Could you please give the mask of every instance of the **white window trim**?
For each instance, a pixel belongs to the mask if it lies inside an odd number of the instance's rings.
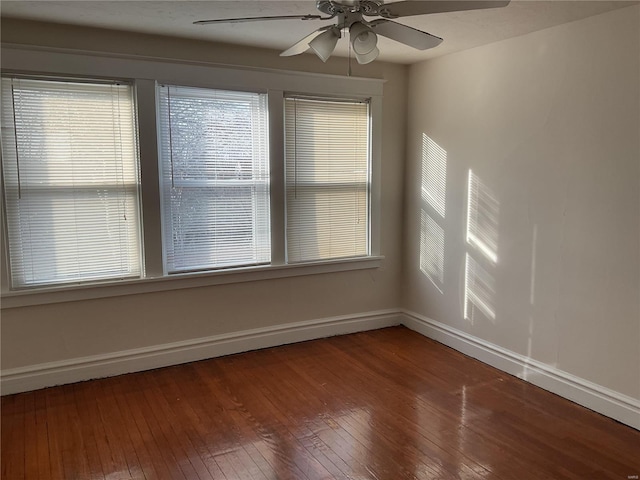
[[[377,268],[381,266],[384,256],[370,256],[342,260],[273,266],[246,267],[213,271],[187,273],[160,277],[76,285],[70,285],[8,292],[3,294],[1,309],[104,298],[218,285],[258,281],[282,278]]]
[[[8,291],[8,262],[6,248],[2,248],[0,275],[2,286],[1,309],[126,295],[295,276],[374,268],[380,267],[383,259],[380,250],[380,189],[383,80],[265,69],[238,67],[231,68],[203,62],[189,62],[128,55],[106,55],[63,49],[3,45],[1,55],[3,73],[34,74],[65,77],[126,78],[135,84],[137,102],[142,193],[144,251],[146,276],[141,279],[66,285],[16,291]],[[156,112],[156,82],[208,88],[267,92],[270,124],[272,260],[271,265],[163,276],[161,223]],[[370,99],[371,131],[371,183],[370,256],[321,262],[285,265],[284,132],[283,121],[285,92],[320,96]],[[6,231],[2,214],[2,232]]]

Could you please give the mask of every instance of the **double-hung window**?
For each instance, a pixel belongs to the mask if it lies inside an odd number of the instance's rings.
[[[133,88],[129,85],[107,82],[45,80],[24,78],[2,78],[2,168],[4,187],[6,237],[8,241],[9,273],[12,288],[20,288],[111,279],[139,277],[143,272],[140,237],[139,186],[136,123]]]
[[[291,96],[285,99],[286,210],[286,240],[287,262],[294,263],[364,256],[370,253],[369,231],[370,193],[369,103],[364,101],[323,99]]]
[[[367,268],[379,266],[379,207],[380,125],[382,88],[380,81],[311,76],[292,72],[237,70],[214,66],[173,64],[169,69],[166,62],[142,61],[148,70],[138,79],[130,64],[106,57],[94,64],[66,53],[42,53],[53,68],[49,76],[39,74],[41,64],[16,52],[9,60],[3,59],[4,72],[0,88],[2,217],[0,223],[3,246],[0,255],[3,305],[17,306],[116,295]],[[100,78],[108,65],[114,80],[84,77],[92,71]],[[218,85],[233,85],[234,91],[214,88]]]
[[[165,274],[264,264],[270,262],[269,169],[268,145],[267,100],[265,94],[238,92],[175,86],[159,86],[158,90],[159,106],[159,123],[163,237]]]

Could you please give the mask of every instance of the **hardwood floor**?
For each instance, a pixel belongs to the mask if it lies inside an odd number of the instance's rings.
[[[2,479],[262,479],[501,479],[505,480],[526,479],[626,480],[640,474],[640,432],[625,426],[476,361],[402,327],[397,327],[247,353],[151,371],[2,397]]]

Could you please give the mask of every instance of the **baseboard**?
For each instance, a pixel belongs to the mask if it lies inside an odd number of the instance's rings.
[[[157,368],[259,349],[327,337],[377,329],[401,324],[423,335],[497,368],[634,428],[640,430],[640,401],[498,346],[441,323],[407,310],[384,310],[280,325],[148,347],[5,370],[0,373],[0,390],[3,396],[47,387]]]
[[[382,328],[401,324],[401,316],[398,310],[385,310],[285,324],[178,342],[143,348],[41,364],[20,368],[3,370],[0,374],[0,392],[5,395],[28,391],[59,385],[141,371],[259,349],[332,336]]]
[[[402,323],[408,328],[465,354],[549,391],[634,428],[640,430],[640,401],[532,359],[481,339],[411,311],[403,310]]]

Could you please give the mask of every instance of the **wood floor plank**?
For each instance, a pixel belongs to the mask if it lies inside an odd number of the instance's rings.
[[[535,430],[538,438],[544,438],[544,446],[537,457],[549,461],[549,455],[546,449],[551,447],[556,455],[561,451],[560,458],[556,458],[556,464],[561,464],[571,469],[571,473],[566,475],[580,477],[581,468],[577,465],[569,467],[575,458],[581,463],[586,463],[586,470],[591,473],[596,473],[599,478],[620,478],[625,467],[620,461],[622,456],[629,462],[637,461],[638,449],[623,448],[624,452],[620,452],[620,447],[634,442],[625,435],[636,431],[629,428],[619,431],[615,438],[608,437],[606,430],[598,430],[598,423],[609,427],[617,423],[597,414],[595,419],[592,412],[575,404],[503,373],[499,383],[480,383],[466,389],[473,397],[470,404],[481,407],[487,411],[498,412],[504,416],[512,415],[510,425],[516,424],[523,420],[520,435],[532,435]],[[584,443],[590,439],[595,439],[599,455],[585,455],[573,452],[572,444],[578,449],[592,452],[595,450]],[[449,355],[463,365],[469,358],[449,348]],[[495,370],[479,363],[477,371],[484,370],[491,375]],[[582,423],[581,418],[590,418],[591,421]]]
[[[34,410],[36,434],[36,446],[31,445],[28,451],[33,452],[35,447],[35,457],[31,457],[37,466],[37,476],[33,477],[43,480],[51,478],[49,439],[46,406],[46,398],[42,391],[33,392],[34,400]]]
[[[301,447],[291,440],[284,430],[271,430],[269,436],[263,437],[268,443],[269,450],[277,462],[277,469],[286,471],[289,477],[306,479],[315,477],[308,468],[308,463],[304,461],[304,453]],[[234,436],[238,445],[242,445],[241,436],[241,426],[244,421],[226,385],[224,372],[228,359],[221,359],[219,365],[209,365],[208,373],[214,381],[208,382],[211,394],[215,396],[221,410],[227,414],[227,418],[233,427]],[[243,458],[245,453],[238,449],[238,454]],[[294,455],[289,453],[290,448],[298,454]]]
[[[232,478],[225,474],[215,458],[216,450],[211,448],[216,442],[208,438],[208,427],[203,425],[203,420],[195,412],[190,401],[184,401],[185,397],[189,399],[202,399],[202,391],[199,384],[192,382],[184,382],[185,374],[188,370],[181,368],[177,374],[168,375],[165,383],[162,388],[166,403],[171,410],[175,422],[180,425],[184,433],[197,451],[207,469],[213,478],[218,479]],[[191,387],[185,390],[185,386]]]
[[[386,476],[394,468],[386,463],[377,453],[368,448],[370,442],[366,435],[360,435],[360,429],[369,430],[368,425],[353,427],[348,420],[350,416],[362,414],[362,409],[355,403],[350,400],[345,385],[339,386],[335,389],[332,382],[325,377],[326,372],[309,370],[314,364],[313,360],[304,367],[283,361],[285,368],[289,368],[297,373],[302,382],[299,387],[292,387],[300,393],[299,401],[294,402],[294,406],[305,405],[311,406],[313,412],[322,412],[321,418],[325,427],[318,430],[318,437],[331,448],[336,455],[355,469],[352,474],[356,476],[363,475]],[[318,358],[327,354],[316,347]],[[320,368],[325,363],[321,361],[314,365]],[[278,355],[278,351],[274,350],[273,354]]]
[[[121,390],[118,395],[120,403],[126,403],[126,409],[121,408],[125,413],[132,439],[137,439],[146,453],[142,455],[142,459],[148,457],[158,477],[149,477],[161,480],[168,480],[184,478],[177,465],[161,451],[162,445],[157,442],[154,434],[155,424],[144,407],[143,390],[140,386],[139,378],[135,375],[126,375],[121,377]]]
[[[226,479],[245,478],[241,469],[237,472],[235,467],[241,464],[237,457],[236,451],[240,446],[240,442],[234,432],[233,426],[229,424],[228,419],[223,415],[223,411],[215,396],[209,394],[208,385],[208,374],[200,374],[199,370],[206,367],[202,363],[189,365],[188,368],[181,369],[178,389],[183,390],[182,384],[186,381],[195,388],[187,398],[191,401],[184,402],[182,409],[183,413],[187,415],[187,421],[191,422],[202,442],[206,445],[210,461],[217,465]],[[181,394],[179,398],[183,399],[185,394]]]
[[[24,451],[25,477],[30,478],[39,478],[38,467],[38,458],[40,458],[38,450],[37,426],[35,402],[35,392],[29,392],[24,394],[24,401],[25,405],[24,416],[24,438],[25,442]]]
[[[241,367],[241,375],[230,381],[234,380],[233,387],[238,393],[246,407],[245,414],[251,417],[254,424],[258,424],[258,430],[268,427],[271,431],[278,430],[278,424],[296,426],[278,434],[300,443],[304,450],[319,462],[326,473],[330,474],[331,478],[346,476],[348,467],[340,458],[333,454],[330,449],[316,434],[315,430],[307,417],[303,423],[299,420],[305,416],[300,412],[298,407],[303,407],[308,411],[309,407],[304,398],[300,396],[299,389],[284,374],[284,365],[279,365],[276,381],[263,381],[269,374],[261,369],[258,363],[251,368]],[[288,398],[287,408],[282,408],[281,398]],[[250,412],[256,412],[255,416]]]
[[[176,452],[176,455],[181,455],[191,464],[191,468],[196,472],[198,478],[202,480],[213,480],[213,474],[208,468],[202,458],[202,452],[194,444],[190,435],[184,425],[182,416],[178,414],[180,407],[176,409],[172,409],[167,400],[169,383],[168,382],[169,372],[172,371],[168,369],[163,371],[153,371],[146,377],[149,382],[149,386],[153,388],[153,397],[156,401],[157,414],[162,418],[168,434],[175,440],[174,446],[178,445],[181,447],[180,452]],[[184,392],[187,396],[189,392]]]
[[[519,451],[509,449],[510,443],[496,444],[494,437],[488,442],[483,434],[486,429],[476,432],[469,428],[469,423],[495,413],[490,409],[475,410],[472,403],[469,408],[456,391],[448,389],[446,382],[442,382],[439,376],[418,374],[419,369],[415,368],[393,379],[395,392],[404,385],[408,385],[408,391],[414,393],[408,397],[420,410],[426,409],[430,415],[439,419],[438,426],[435,430],[425,431],[425,422],[414,422],[421,433],[450,454],[458,453],[454,456],[454,464],[465,458],[464,465],[475,471],[486,469],[488,459],[499,453],[506,461],[510,456],[509,471],[505,479],[517,473],[518,478],[540,479],[540,474],[531,472],[530,467],[519,462]],[[386,369],[395,369],[405,363],[397,352],[386,352],[386,345],[382,345],[376,352],[376,356],[372,356],[366,351],[354,353],[357,349],[349,348],[349,352],[360,357],[360,360],[371,366],[371,370],[375,370],[376,360],[384,360],[379,365],[384,365]],[[499,382],[502,378],[490,380],[481,376],[474,378],[472,383],[468,378],[466,385],[462,383],[463,393],[475,387]],[[456,438],[449,435],[450,431],[456,435],[474,439],[466,444],[463,452],[450,447]],[[414,395],[424,384],[430,387],[421,395]],[[401,397],[395,394],[387,400],[392,405]],[[492,468],[493,475],[500,479],[499,468]],[[453,385],[456,381],[455,372],[451,372]],[[397,406],[392,410],[400,411]],[[503,447],[498,450],[491,447]]]
[[[128,461],[131,470],[131,462],[139,462],[139,470],[136,469],[138,477],[140,474],[146,479],[169,479],[171,476],[162,457],[162,456],[153,457],[151,453],[151,447],[144,439],[136,419],[131,411],[130,404],[136,404],[141,401],[139,388],[135,388],[135,393],[130,398],[131,381],[131,376],[122,376],[105,383],[105,388],[114,399],[113,407],[118,416],[121,420],[121,425],[125,426],[123,433],[130,448],[135,455],[132,455]]]
[[[2,422],[1,429],[2,452],[1,465],[2,479],[7,478],[20,478],[24,476],[25,463],[24,424],[25,419],[24,404],[24,395],[15,395],[10,398],[4,399],[2,405],[3,417],[6,409],[8,417],[8,421]],[[4,452],[4,445],[11,445],[12,447],[9,452]]]
[[[389,422],[398,422],[398,405],[394,402],[402,396],[402,390],[396,388],[391,391],[379,388],[382,379],[369,376],[368,367],[359,372],[352,371],[349,369],[337,371],[326,369],[320,364],[316,365],[312,364],[306,368],[316,368],[316,370],[311,370],[313,378],[318,378],[326,385],[336,385],[338,389],[333,395],[343,399],[350,399],[349,395],[353,395],[353,399],[366,394],[373,401],[379,399],[387,405],[387,409],[372,412],[372,417],[380,427],[374,429],[372,434],[374,437],[372,442],[368,441],[370,426],[355,419],[346,418],[344,424],[348,431],[355,437],[360,439],[362,444],[371,443],[378,446],[382,445],[384,450],[388,448],[392,449],[393,445],[384,445],[388,437],[386,427]],[[467,469],[466,465],[460,465],[447,469],[446,458],[447,453],[443,451],[444,456],[438,464],[430,465],[422,465],[423,468],[433,469],[441,475],[453,476],[457,474],[454,470]],[[330,356],[340,355],[344,352],[342,363],[354,365],[351,346],[343,351],[332,351]],[[409,444],[409,448],[402,449],[406,458],[414,458],[421,455]],[[395,465],[396,470],[402,467]]]
[[[64,454],[62,445],[66,430],[66,425],[60,420],[61,398],[61,393],[62,389],[56,388],[51,388],[43,391],[46,403],[46,415],[48,427],[49,457],[51,478],[66,478],[63,462]]]
[[[61,479],[116,480],[316,480],[338,479],[379,480],[439,479],[444,480],[542,480],[627,479],[640,474],[640,432],[595,413],[401,327],[396,327],[256,351],[168,368],[1,397],[1,480]]]

